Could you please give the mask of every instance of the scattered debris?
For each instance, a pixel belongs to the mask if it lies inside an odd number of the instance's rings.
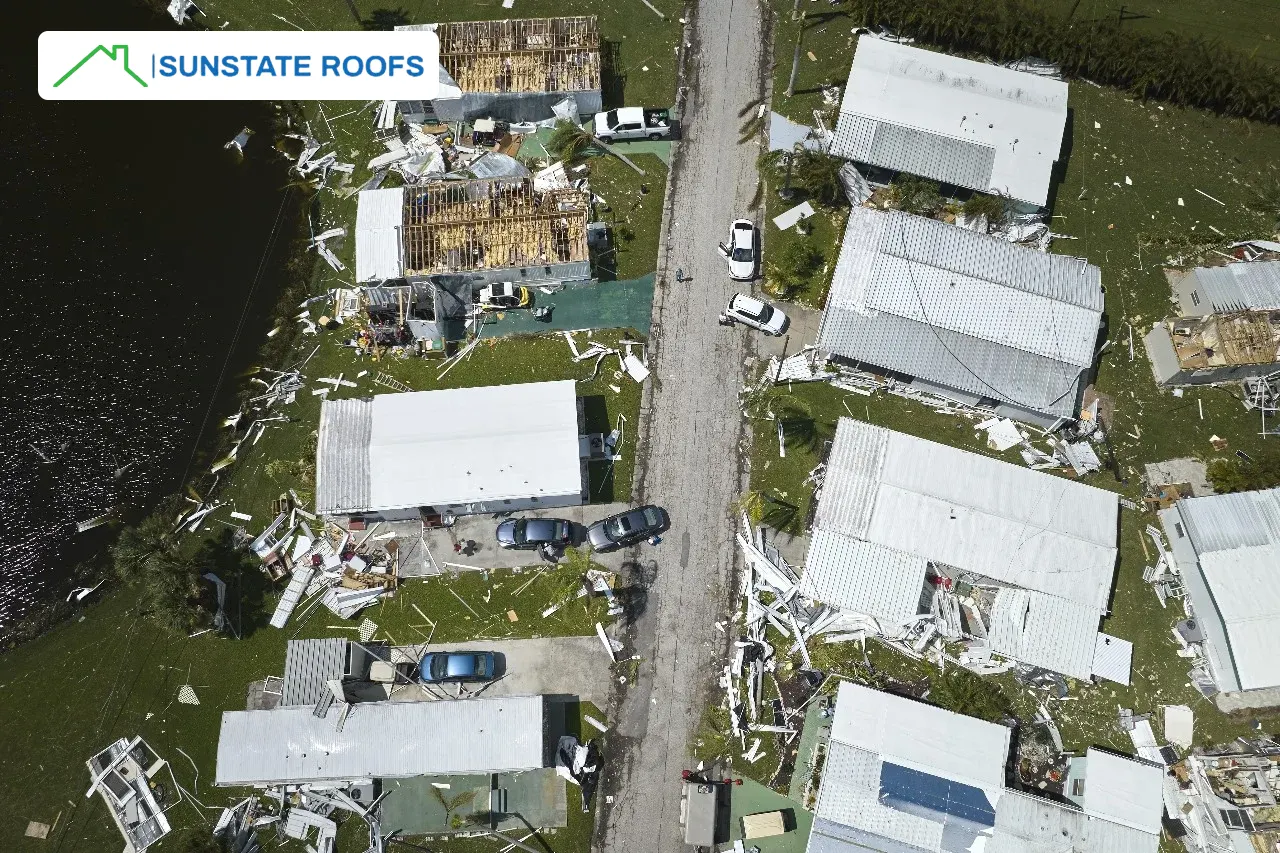
[[[809,202],[805,201],[793,207],[774,218],[773,223],[780,230],[787,230],[803,220],[813,216],[816,212]]]
[[[86,762],[90,774],[91,784],[87,796],[99,793],[117,827],[126,840],[126,850],[141,853],[169,833],[171,828],[164,811],[156,797],[157,787],[152,780],[163,770],[168,770],[168,763],[159,757],[141,737],[131,739],[121,738]],[[183,792],[174,780],[172,793],[181,799]]]

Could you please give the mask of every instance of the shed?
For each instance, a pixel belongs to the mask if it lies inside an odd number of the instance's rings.
[[[1193,614],[1205,636],[1201,644],[1218,688],[1228,693],[1280,686],[1280,657],[1275,653],[1276,637],[1280,635],[1280,488],[1181,499],[1159,514]]]
[[[316,481],[317,512],[328,516],[358,514],[390,520],[416,518],[422,508],[456,515],[582,504],[585,500],[584,471],[579,448],[580,409],[573,380],[378,395],[371,398],[325,401],[322,405],[317,448]]]
[[[829,455],[801,583],[803,594],[847,611],[873,617],[885,625],[901,625],[928,611],[933,589],[930,576],[987,585],[996,590],[989,614],[987,642],[995,653],[1086,680],[1093,674],[1099,623],[1106,611],[1116,563],[1119,503],[1114,493],[844,417],[840,419]]]
[[[992,853],[1057,853],[1067,849],[1082,853],[1155,853],[1159,845],[1162,775],[1155,766],[1110,754],[1100,761],[1101,793],[1123,780],[1135,787],[1118,803],[1109,803],[1098,809],[1049,800],[1005,788],[1011,729],[909,699],[843,681],[840,685],[807,853],[859,853],[868,849],[901,853],[919,850],[954,853],[982,850]],[[1110,762],[1129,762],[1115,767]]]
[[[421,702],[375,702],[333,706],[320,718],[308,707],[282,707],[271,710],[223,712],[217,753],[216,784],[222,786],[323,783],[433,775],[490,773],[536,769],[546,766],[546,719],[543,696],[522,696]]]
[[[1103,308],[1100,270],[1082,259],[1044,253],[937,221],[904,213],[859,207],[851,210],[819,333],[818,345],[842,359],[871,370],[904,376],[927,390],[970,404],[991,405],[1000,415],[1052,428],[1078,416],[1085,377],[1092,368]]]
[[[910,173],[959,187],[1005,195],[1041,208],[1047,204],[1053,168],[1060,154],[1067,116],[1068,85],[1059,80],[863,35],[858,40],[830,151],[835,155],[890,170]]]

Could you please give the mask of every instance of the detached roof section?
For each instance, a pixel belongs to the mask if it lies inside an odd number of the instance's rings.
[[[1228,264],[1221,266],[1196,268],[1190,271],[1193,286],[1200,299],[1208,302],[1215,313],[1229,313],[1253,310],[1280,310],[1280,261],[1254,261]]]
[[[993,853],[1154,853],[1158,848],[1162,781],[1159,767],[1114,756],[1105,756],[1094,766],[1095,749],[1089,752],[1085,790],[1096,782],[1102,796],[1124,783],[1133,789],[1095,811],[1091,802],[1083,809],[1004,788],[1011,733],[1007,728],[905,698],[845,682],[840,687],[807,853],[860,853],[869,849],[897,853],[968,853],[978,849]]]
[[[590,206],[589,195],[577,190],[536,190],[532,178],[436,182],[403,189],[403,275],[414,275],[544,266],[588,261],[589,257],[586,235]]]
[[[432,391],[382,394],[369,399],[325,401],[322,406],[317,451],[316,494],[317,511],[326,515],[480,503],[532,497],[572,495],[581,491],[576,390],[572,380]]]
[[[402,244],[401,231],[404,188],[364,190],[358,194],[356,229],[356,283],[378,282],[402,277],[404,273],[401,249]]]
[[[1053,418],[1076,417],[1083,373],[1092,365],[1103,307],[1100,270],[1081,259],[1043,253],[937,221],[898,212],[856,208],[851,211],[821,327],[818,346],[847,358]]]
[[[1280,657],[1275,652],[1276,637],[1280,635],[1280,488],[1182,499],[1160,516],[1182,573],[1192,607],[1208,638],[1210,662],[1221,689],[1231,691],[1280,686]]]
[[[229,786],[319,782],[526,770],[544,767],[544,709],[542,696],[417,702],[379,702],[351,704],[341,725],[337,724],[345,710],[336,702],[324,717],[316,717],[309,706],[223,713],[216,765],[216,785]]]
[[[1067,83],[1036,75],[865,36],[859,37],[830,153],[846,158],[979,191],[1003,194],[1038,206],[1047,204],[1052,170],[1061,149],[1067,114]]]

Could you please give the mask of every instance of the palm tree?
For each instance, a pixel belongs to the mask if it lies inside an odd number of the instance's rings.
[[[568,120],[560,120],[556,124],[546,147],[549,153],[561,160],[570,163],[580,160],[588,156],[599,153],[599,148],[595,138],[590,132]]]

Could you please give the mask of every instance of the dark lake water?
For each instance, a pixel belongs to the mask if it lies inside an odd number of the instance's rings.
[[[46,103],[35,92],[36,35],[44,29],[172,29],[174,23],[129,0],[72,0],[30,5],[9,33],[18,49],[4,78],[4,166],[0,180],[4,244],[0,254],[0,327],[6,331],[0,366],[0,628],[22,615],[34,603],[67,594],[70,567],[103,548],[113,534],[108,527],[77,535],[76,524],[122,502],[141,507],[180,487],[207,410],[220,418],[234,377],[249,364],[269,325],[268,317],[279,291],[273,267],[289,241],[278,239],[261,279],[253,286],[284,197],[285,172],[265,133],[255,136],[242,163],[222,146],[244,126],[266,129],[271,110],[262,103]],[[237,344],[236,329],[247,301],[250,309]],[[222,400],[213,400],[225,366]],[[132,467],[118,480],[112,473],[132,462]]]

